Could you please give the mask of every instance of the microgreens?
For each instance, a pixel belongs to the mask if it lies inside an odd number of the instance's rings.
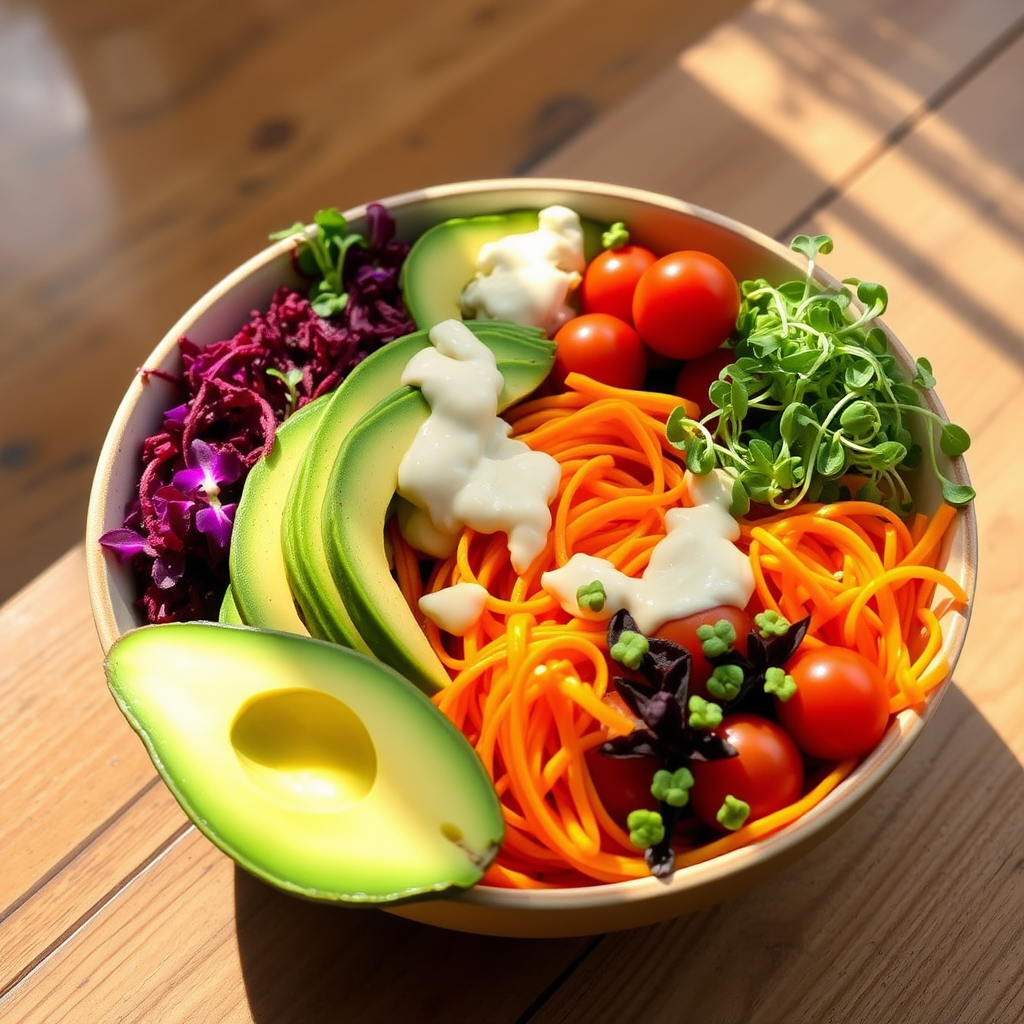
[[[966,431],[926,408],[920,394],[936,384],[928,361],[917,359],[913,379],[906,381],[888,348],[886,333],[876,322],[887,307],[888,296],[883,286],[849,277],[840,291],[820,291],[813,280],[816,258],[833,250],[829,236],[797,235],[790,247],[808,258],[806,277],[773,287],[765,278],[741,282],[742,301],[734,339],[735,361],[723,369],[708,391],[714,409],[700,420],[688,417],[680,406],[666,424],[669,442],[685,453],[688,469],[701,476],[718,466],[731,472],[749,500],[786,510],[805,500],[830,501],[841,497],[848,480],[857,481],[856,497],[877,502],[903,515],[913,510],[913,501],[902,474],[917,467],[926,455],[948,502],[958,506],[972,501],[974,489],[944,477],[937,463],[935,438],[942,453],[954,458],[965,453],[971,442]],[[925,453],[910,430],[915,418],[924,422]]]
[[[363,236],[349,231],[345,218],[337,208],[320,209],[314,216],[314,223],[308,228],[300,221],[289,228],[270,234],[272,240],[290,237],[300,232],[305,237],[298,249],[297,257],[300,269],[315,279],[308,294],[313,309],[320,317],[330,317],[345,310],[349,297],[344,284],[344,264],[349,249],[354,245],[365,247],[367,243]]]

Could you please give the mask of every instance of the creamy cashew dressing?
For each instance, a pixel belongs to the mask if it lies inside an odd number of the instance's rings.
[[[460,320],[445,320],[429,330],[431,345],[411,358],[404,371],[401,383],[420,387],[432,411],[400,463],[397,493],[413,506],[399,517],[403,534],[412,546],[438,558],[452,554],[462,529],[467,526],[483,533],[506,532],[512,565],[523,573],[544,548],[551,525],[550,505],[561,477],[557,461],[508,436],[512,427],[497,415],[497,404],[504,382],[492,352]]]
[[[564,206],[552,206],[539,211],[537,231],[509,235],[482,246],[478,256],[476,277],[465,287],[461,297],[462,312],[465,318],[502,320],[544,329],[550,338],[565,321],[577,314],[567,301],[581,281],[585,265],[583,233],[579,215]]]
[[[720,605],[746,606],[752,595],[755,583],[748,558],[732,543],[740,536],[739,526],[728,511],[731,500],[731,479],[719,469],[704,477],[689,475],[688,488],[695,506],[670,509],[665,515],[666,537],[653,549],[648,567],[638,580],[624,575],[608,561],[577,552],[563,567],[542,574],[541,585],[571,615],[593,619],[607,619],[623,607],[632,615],[642,633],[652,636],[663,623]],[[599,580],[605,591],[605,603],[600,613],[580,608],[575,597],[580,587]]]
[[[487,589],[478,583],[461,582],[432,593],[423,595],[419,601],[419,609],[440,628],[456,636],[463,636],[475,624],[482,614],[488,594]]]

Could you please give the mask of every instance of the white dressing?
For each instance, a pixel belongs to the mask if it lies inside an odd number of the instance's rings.
[[[746,606],[754,590],[754,578],[748,559],[733,543],[740,535],[738,524],[728,512],[733,484],[728,475],[716,470],[704,478],[689,476],[688,489],[693,500],[703,502],[690,508],[677,507],[665,513],[666,537],[653,549],[648,567],[639,579],[626,576],[605,560],[578,553],[572,556],[565,566],[542,574],[541,585],[571,615],[593,619],[609,619],[618,609],[627,609],[644,635],[654,634],[663,623],[720,605]],[[605,605],[599,613],[580,608],[575,597],[580,587],[599,580],[605,591]]]
[[[583,232],[579,216],[565,206],[551,206],[539,211],[537,231],[508,235],[482,246],[478,256],[476,276],[464,289],[460,300],[463,314],[467,318],[501,320],[543,328],[551,337],[564,322],[577,314],[569,303],[569,297],[580,283],[585,265]]]
[[[463,636],[479,619],[483,612],[488,594],[486,588],[479,584],[470,582],[462,582],[422,596],[418,602],[420,610],[441,629],[457,636]]]
[[[401,383],[420,387],[432,411],[399,465],[398,493],[414,507],[400,518],[401,531],[411,545],[438,558],[450,554],[464,526],[485,533],[506,532],[513,568],[523,573],[545,547],[552,520],[548,505],[557,491],[561,469],[553,458],[509,437],[511,426],[497,416],[497,402],[504,383],[493,354],[460,320],[446,320],[433,327],[429,334],[432,346],[417,353],[406,366]]]

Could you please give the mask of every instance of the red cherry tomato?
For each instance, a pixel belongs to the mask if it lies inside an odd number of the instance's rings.
[[[657,810],[657,801],[650,792],[654,773],[664,765],[654,758],[644,757],[615,758],[602,754],[595,749],[585,755],[586,764],[599,799],[613,820],[624,828],[629,814],[636,809]]]
[[[644,347],[634,329],[624,321],[604,313],[587,313],[569,320],[559,329],[554,338],[556,349],[553,376],[561,382],[569,372],[579,372],[603,383],[622,388],[635,389],[642,387],[646,371],[646,357]]]
[[[720,606],[665,623],[655,631],[654,635],[674,642],[690,651],[693,656],[689,692],[707,698],[706,684],[714,669],[703,654],[702,643],[697,636],[697,629],[704,625],[713,626],[723,618],[732,625],[737,637],[735,648],[745,656],[747,649],[747,638],[751,625],[751,618],[747,612],[735,606]]]
[[[790,736],[776,723],[756,715],[738,713],[726,717],[713,732],[727,740],[737,751],[737,756],[720,760],[689,763],[695,782],[690,792],[690,802],[698,819],[717,829],[725,830],[716,820],[727,795],[747,803],[750,809],[744,823],[763,817],[796,801],[802,794],[804,774],[800,753]]]
[[[740,292],[736,279],[726,265],[710,254],[686,249],[663,257],[645,271],[637,284],[633,301],[633,322],[642,340],[653,350],[676,359],[693,359],[707,354],[720,346],[731,334],[735,326],[740,304]]]
[[[585,754],[586,765],[601,803],[616,822],[624,828],[629,814],[636,809],[657,810],[657,802],[651,793],[650,788],[655,772],[664,766],[660,759],[643,757],[617,758],[606,755],[593,748]],[[615,690],[609,690],[604,697],[604,702],[626,717],[635,717]]]
[[[890,697],[887,684],[877,666],[859,653],[845,648],[827,646],[806,650],[795,657],[786,668],[796,682],[797,692],[787,701],[776,701],[779,720],[803,752],[813,757],[829,760],[841,760],[866,754],[878,744],[888,724]]]
[[[585,313],[598,312],[609,314],[632,324],[632,302],[636,285],[643,273],[656,261],[657,257],[647,249],[630,243],[615,249],[605,250],[593,259],[586,268],[580,288],[582,309]]]
[[[694,402],[699,408],[702,416],[713,409],[708,396],[710,385],[718,380],[720,371],[736,360],[736,352],[730,348],[720,347],[705,355],[694,359],[686,360],[682,365],[677,376],[674,390],[676,395]]]

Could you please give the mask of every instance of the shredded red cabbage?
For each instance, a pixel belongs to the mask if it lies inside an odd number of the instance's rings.
[[[199,348],[186,337],[179,339],[183,372],[172,380],[182,389],[182,402],[166,412],[160,429],[144,441],[138,493],[127,509],[123,526],[105,533],[99,542],[122,561],[130,559],[140,591],[139,604],[148,622],[216,619],[229,582],[227,557],[233,519],[247,471],[273,444],[276,427],[288,414],[336,387],[359,361],[385,343],[415,330],[401,299],[399,273],[410,245],[394,240],[394,221],[380,203],[368,206],[367,245],[351,245],[345,258],[344,283],[349,299],[343,311],[326,320],[318,316],[300,293],[282,286],[265,312],[253,311],[248,323],[232,338]]]

